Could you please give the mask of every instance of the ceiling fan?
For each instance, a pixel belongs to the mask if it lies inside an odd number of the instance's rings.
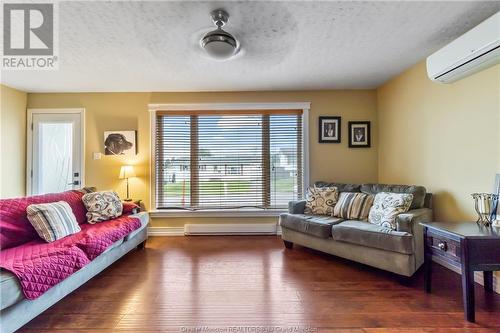
[[[211,12],[211,16],[213,23],[218,27],[214,30],[209,32],[202,37],[200,41],[201,47],[213,58],[219,60],[225,60],[230,58],[239,52],[240,47],[240,43],[234,36],[222,29],[222,27],[228,22],[229,14],[222,9],[218,9]]]

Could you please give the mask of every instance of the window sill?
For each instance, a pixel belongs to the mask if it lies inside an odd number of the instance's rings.
[[[246,209],[224,210],[215,210],[200,210],[196,211],[180,210],[155,210],[149,211],[150,217],[155,218],[170,217],[174,218],[191,217],[277,217],[281,214],[286,212],[286,210],[258,210]]]

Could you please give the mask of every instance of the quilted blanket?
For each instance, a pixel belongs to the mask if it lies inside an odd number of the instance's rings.
[[[141,224],[138,218],[122,216],[115,219],[95,224],[80,224],[82,231],[51,243],[47,243],[40,239],[36,239],[22,245],[5,249],[0,252],[0,267],[10,271],[17,276],[26,298],[32,300],[40,296],[49,289],[83,267],[102,253],[111,245],[133,231],[139,228]]]
[[[33,196],[23,198],[3,199],[0,200],[0,248],[5,249],[23,244],[39,238],[35,230],[27,219],[26,208],[31,204],[36,204],[61,201],[67,202],[70,206],[79,224],[86,224],[86,209],[81,199],[84,193],[76,190],[72,190],[60,193],[55,193]]]

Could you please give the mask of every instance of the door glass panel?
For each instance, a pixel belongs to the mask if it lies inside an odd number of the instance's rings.
[[[61,192],[67,190],[72,189],[71,183],[73,179],[72,175],[73,165],[72,157],[73,155],[73,123],[39,123],[39,157],[38,192],[41,194],[46,193]]]

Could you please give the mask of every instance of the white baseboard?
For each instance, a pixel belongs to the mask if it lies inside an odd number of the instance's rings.
[[[187,224],[183,227],[148,227],[148,234],[151,236],[174,236],[197,235],[281,235],[281,227],[273,223],[263,223],[261,224]]]
[[[186,235],[277,235],[277,225],[274,223],[270,223],[238,224],[186,224],[184,230]]]
[[[184,227],[149,227],[148,230],[148,235],[151,236],[184,236]]]
[[[451,265],[445,261],[439,258],[435,257],[432,257],[433,261],[461,275],[461,269]],[[474,278],[475,282],[481,285],[484,285],[483,274],[482,272],[478,271],[474,272]],[[500,294],[500,285],[497,278],[494,273],[493,278],[493,289],[495,292]]]

